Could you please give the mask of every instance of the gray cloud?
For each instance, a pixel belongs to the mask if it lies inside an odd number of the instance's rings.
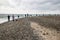
[[[0,3],[0,7],[2,5],[4,5],[15,8],[25,9],[29,9],[33,10],[31,9],[36,10],[60,10],[60,0],[11,0],[11,1],[3,3]]]
[[[36,8],[36,9],[45,10],[60,10],[59,6],[60,8],[60,0],[47,0],[43,2],[38,3],[40,2],[35,3],[38,5]],[[42,5],[42,6],[38,6],[40,5]]]

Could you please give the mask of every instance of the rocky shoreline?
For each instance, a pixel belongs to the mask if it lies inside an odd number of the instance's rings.
[[[12,21],[1,24],[0,25],[0,40],[39,40],[38,36],[34,35],[32,28],[30,27],[30,23],[26,20],[28,19],[20,18],[22,19],[18,19],[18,21],[13,21],[15,22]]]
[[[60,40],[60,31],[59,31],[56,29],[58,25],[57,25],[57,23],[54,23],[54,21],[52,20],[47,19],[48,21],[46,21],[46,18],[43,18],[43,17],[31,17],[31,18],[29,17],[28,18],[26,17],[26,18],[21,18],[14,21],[7,22],[0,24],[0,40]],[[51,23],[52,23],[54,26],[51,25]],[[52,21],[52,22],[49,22]],[[43,19],[45,19],[43,20]],[[48,23],[50,23],[48,24]],[[54,20],[55,20],[55,19]],[[57,22],[57,21],[56,21]],[[58,22],[59,23],[59,22]],[[50,25],[49,24],[50,24]],[[55,25],[56,24],[56,25]],[[51,27],[50,27],[51,26]],[[55,27],[56,26],[56,27]]]

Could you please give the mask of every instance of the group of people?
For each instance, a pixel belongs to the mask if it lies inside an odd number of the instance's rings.
[[[8,21],[10,21],[11,16],[9,14],[8,17]],[[14,22],[15,18],[14,15],[12,15],[12,19]],[[19,19],[19,14],[18,17]]]
[[[13,14],[12,16],[12,20],[14,21],[15,20],[15,16]],[[25,14],[24,16],[26,17],[31,16],[33,15]],[[9,14],[8,17],[8,21],[10,21],[11,16]],[[19,18],[19,14],[17,17]],[[36,15],[37,17],[37,14]]]

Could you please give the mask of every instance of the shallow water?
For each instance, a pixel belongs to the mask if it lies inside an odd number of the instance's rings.
[[[0,18],[0,24],[8,21],[7,18]]]
[[[7,17],[5,18],[0,18],[0,24],[8,21]],[[15,19],[18,19],[18,17],[15,17]],[[12,20],[12,17],[9,19]],[[20,18],[22,18],[21,16]]]

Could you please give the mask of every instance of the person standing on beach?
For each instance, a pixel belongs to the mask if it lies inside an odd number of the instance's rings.
[[[37,14],[36,15],[37,17]]]
[[[19,20],[19,16],[18,14],[18,18]]]
[[[29,16],[27,13],[27,18]]]
[[[25,16],[26,18],[26,13]]]
[[[8,14],[8,21],[10,21],[10,16]]]
[[[14,22],[14,16],[13,14],[12,19]]]

